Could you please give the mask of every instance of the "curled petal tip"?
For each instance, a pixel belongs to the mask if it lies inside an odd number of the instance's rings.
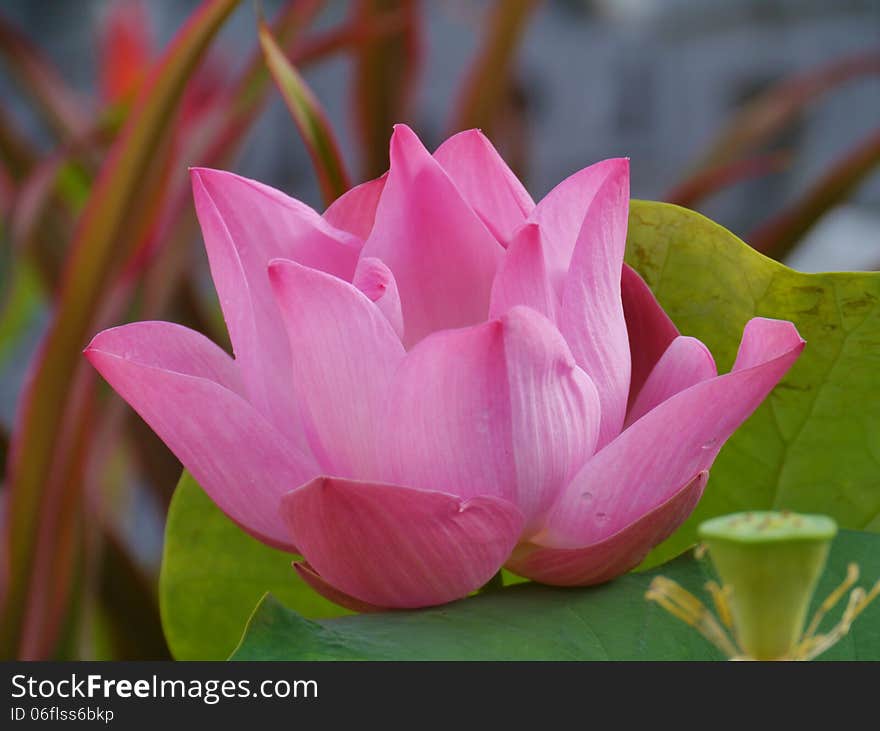
[[[195,165],[188,168],[191,175],[196,175],[207,178],[222,178],[239,180],[245,182],[254,182],[229,170],[215,168],[199,165]]]
[[[412,154],[417,150],[428,156],[428,153],[420,139],[413,129],[405,124],[396,124],[390,142],[390,152],[392,163],[396,157],[408,154]]]
[[[619,157],[617,158],[610,158],[605,162],[611,169],[609,174],[609,178],[617,177],[621,177],[628,180],[630,173],[630,157]]]
[[[302,265],[292,260],[279,257],[270,260],[267,266],[267,271],[270,281],[274,285],[280,283],[284,276],[285,272],[309,268]]]
[[[123,331],[127,328],[132,327],[137,327],[137,325],[120,325],[122,326],[108,328],[99,332],[93,336],[82,352],[91,362],[95,355],[101,354],[114,355],[112,346],[106,351],[101,345],[108,340],[112,340],[114,334]]]
[[[785,357],[799,357],[806,344],[806,340],[802,337],[793,322],[761,317],[754,317],[745,324],[739,351],[733,369],[738,370],[751,367],[772,360]]]
[[[755,321],[766,323],[771,327],[784,331],[787,336],[801,345],[805,345],[806,341],[802,336],[793,322],[787,320],[783,320],[768,318],[759,318],[752,319]]]
[[[103,353],[95,344],[95,338],[82,350],[82,354],[91,365],[96,366],[95,360]]]
[[[188,168],[191,186],[196,195],[200,194],[210,199],[212,198],[212,193],[209,188],[212,181],[229,174],[223,171],[201,166],[192,166]]]
[[[541,227],[539,223],[535,221],[528,221],[522,225],[522,226],[516,234],[517,238],[525,238],[530,241],[533,241],[541,235]]]
[[[406,138],[417,138],[417,136],[413,129],[408,125],[404,123],[397,123],[393,125],[393,131],[391,141],[393,145],[395,138],[403,137]]]
[[[82,352],[87,358],[89,353],[96,349],[96,344],[100,337],[102,333],[99,332],[93,336],[87,345],[83,348]]]
[[[476,137],[480,139],[486,139],[486,135],[483,133],[482,129],[478,127],[473,127],[475,128],[470,128],[460,131],[457,135]]]
[[[270,259],[268,263],[267,268],[270,274],[282,268],[287,264],[295,264],[290,260],[279,257]]]

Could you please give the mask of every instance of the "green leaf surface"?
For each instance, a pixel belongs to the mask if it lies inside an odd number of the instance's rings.
[[[766,401],[724,446],[712,469],[707,491],[693,515],[680,530],[648,558],[652,565],[679,553],[696,541],[696,524],[709,517],[743,510],[780,509],[829,514],[844,528],[880,530],[880,272],[801,274],[761,255],[726,230],[698,214],[669,204],[636,201],[632,203],[626,260],[640,272],[683,334],[699,337],[710,347],[721,372],[727,372],[733,363],[744,325],[754,316],[792,320],[807,342],[806,350]]]
[[[166,638],[173,655],[180,660],[203,660],[226,659],[236,646],[256,603],[268,591],[306,616],[315,617],[339,616],[348,613],[319,596],[300,580],[291,563],[295,556],[268,547],[246,534],[220,511],[189,474],[184,472],[173,497],[167,519],[166,536],[160,581],[160,609]]]
[[[721,660],[721,655],[695,631],[643,597],[652,577],[659,574],[669,577],[708,602],[703,585],[712,575],[705,561],[697,561],[689,553],[654,571],[628,575],[605,585],[583,589],[561,589],[527,583],[472,597],[449,605],[418,611],[360,615],[314,622],[285,607],[276,597],[269,595],[260,602],[232,659],[239,660]],[[815,598],[822,600],[844,577],[848,561],[858,561],[868,581],[880,575],[880,537],[871,534],[843,531],[835,541]],[[849,635],[821,658],[830,659],[880,660],[880,603],[874,603],[858,618]]]

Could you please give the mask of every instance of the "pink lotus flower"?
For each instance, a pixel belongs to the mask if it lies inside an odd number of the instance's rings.
[[[733,371],[718,377],[711,353],[697,339],[681,336],[637,274],[623,264],[629,193],[628,161],[605,160],[568,177],[536,205],[481,132],[468,130],[449,139],[431,156],[408,127],[397,126],[391,142],[391,168],[386,175],[350,190],[322,215],[267,186],[221,171],[193,169],[193,190],[213,275],[236,355],[234,360],[200,334],[170,323],[141,322],[101,332],[85,351],[89,360],[154,429],[228,516],[261,541],[305,556],[297,570],[316,590],[351,607],[416,607],[452,601],[483,585],[503,565],[524,576],[553,585],[585,585],[608,580],[630,569],[684,520],[701,497],[711,464],[726,439],[750,415],[794,362],[805,344],[791,323],[757,318],[747,324]]]

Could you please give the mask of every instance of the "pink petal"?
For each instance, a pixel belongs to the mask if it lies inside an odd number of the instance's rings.
[[[472,129],[457,134],[449,138],[435,151],[434,156],[456,185],[463,196],[501,243],[506,243],[535,207],[533,200],[515,175],[503,160],[487,137],[480,130]]]
[[[540,228],[537,224],[526,224],[513,237],[493,284],[490,305],[490,318],[498,317],[517,305],[525,305],[541,313],[551,321],[555,322],[558,305],[556,293],[550,283],[547,273]]]
[[[152,365],[159,368],[213,381],[240,396],[244,396],[244,388],[237,363],[222,349],[202,334],[178,324],[161,321],[143,321],[108,329],[96,335],[84,352],[91,359],[91,354],[103,351],[131,362]]]
[[[89,361],[164,441],[214,501],[232,519],[261,541],[289,550],[293,548],[289,533],[278,513],[280,495],[313,478],[319,471],[312,459],[299,453],[277,430],[236,392],[241,388],[234,361],[225,352],[198,333],[170,323],[143,322],[110,329],[98,334],[84,352]]]
[[[607,173],[595,191],[583,220],[564,285],[558,322],[560,329],[571,348],[576,361],[591,377],[599,391],[602,411],[599,446],[606,444],[618,434],[623,426],[629,390],[631,364],[628,337],[621,296],[621,282],[628,216],[629,186],[629,168],[627,160],[617,160],[606,165]]]
[[[414,608],[439,604],[459,599],[486,583],[495,574],[513,549],[522,527],[522,516],[513,505],[497,498],[481,496],[465,500],[446,493],[412,489],[394,485],[322,477],[283,496],[282,513],[303,556],[322,580],[342,593],[377,607]]]
[[[529,216],[529,221],[540,224],[545,236],[548,271],[554,284],[560,284],[568,270],[574,250],[588,211],[594,198],[609,176],[619,176],[622,168],[628,172],[628,159],[608,159],[584,168],[565,179],[549,192],[537,205]]]
[[[630,425],[656,406],[681,391],[702,381],[715,377],[717,370],[712,354],[704,344],[694,337],[678,336],[669,346],[652,371],[627,414],[626,426]]]
[[[293,562],[293,567],[302,580],[307,584],[318,594],[324,598],[342,607],[358,613],[373,613],[383,611],[387,609],[366,603],[340,591],[329,584],[305,561]]]
[[[652,548],[670,536],[692,512],[701,497],[708,479],[708,472],[703,471],[672,495],[668,500],[612,535],[588,546],[572,549],[546,548],[532,543],[520,545],[506,565],[508,569],[520,575],[545,584],[568,586],[585,586],[605,582],[625,573],[640,564]]]
[[[499,319],[473,328],[436,333],[408,353],[394,380],[390,405],[383,422],[379,444],[385,455],[382,461],[388,481],[428,489],[438,489],[464,497],[485,494],[498,495],[517,505],[529,523],[536,522],[575,471],[593,453],[599,421],[598,396],[589,378],[576,365],[565,343],[553,325],[534,310],[518,306]]]
[[[348,232],[363,240],[367,239],[372,229],[378,204],[388,174],[366,182],[354,187],[335,200],[324,213],[324,219],[335,228]]]
[[[492,282],[504,250],[462,197],[455,185],[408,127],[397,124],[391,142],[391,169],[377,211],[373,230],[364,247],[363,256],[380,258],[391,270],[397,282],[406,326],[406,342],[407,348],[435,330],[471,325],[486,319]]]
[[[379,308],[354,286],[331,275],[286,260],[275,260],[270,265],[269,274],[288,333],[292,368],[290,378],[310,447],[325,471],[347,477],[371,478],[377,471],[374,443],[375,422],[387,399],[391,377],[405,354],[400,340]]]
[[[798,357],[805,344],[791,322],[754,318],[746,325],[740,350],[741,359],[730,373],[703,381],[671,397],[646,414],[590,460],[562,493],[550,511],[544,530],[532,541],[553,548],[582,548],[611,536],[670,498],[676,489],[696,474],[709,468],[726,440],[761,403]]]
[[[230,237],[243,266],[247,266],[255,254],[265,280],[265,266],[272,258],[286,258],[350,281],[356,265],[362,242],[360,238],[333,226],[309,206],[267,185],[224,171],[192,167],[191,174],[200,222],[204,211],[211,224],[221,227],[220,236]],[[218,248],[225,250],[227,242],[218,242]],[[375,187],[375,181],[364,185]],[[356,195],[354,189],[345,195]],[[206,246],[212,246],[206,235]]]
[[[355,237],[335,229],[307,206],[269,187],[226,172],[196,168],[191,171],[194,198],[214,281],[245,386],[248,400],[280,430],[304,449],[305,443],[300,424],[296,420],[292,394],[289,348],[281,318],[271,292],[266,271],[268,263],[274,257],[286,257],[350,280],[357,262],[359,242]]]
[[[401,304],[396,282],[390,270],[381,260],[367,256],[359,261],[352,284],[373,301],[391,325],[398,337],[402,340],[404,333],[404,324]]]
[[[629,397],[629,404],[632,405],[644,383],[660,358],[679,333],[675,325],[659,304],[648,286],[636,271],[624,263],[621,282],[622,299],[628,334],[632,364]]]

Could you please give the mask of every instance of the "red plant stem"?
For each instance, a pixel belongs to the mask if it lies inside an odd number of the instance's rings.
[[[487,33],[480,50],[472,63],[460,92],[455,117],[452,122],[453,131],[476,127],[480,128],[491,137],[497,114],[509,89],[511,66],[530,17],[542,0],[497,0],[490,14]]]
[[[57,511],[61,505],[47,502],[48,481],[52,475],[53,456],[60,445],[67,412],[67,401],[84,345],[100,306],[99,293],[110,277],[119,258],[118,243],[144,193],[144,186],[159,182],[156,176],[144,176],[161,142],[168,136],[170,117],[178,103],[187,77],[222,23],[237,4],[236,0],[206,0],[186,24],[155,68],[138,101],[137,106],[104,167],[78,225],[62,282],[55,314],[32,367],[30,379],[22,395],[14,442],[8,462],[8,500],[4,523],[8,572],[1,578],[3,619],[0,623],[0,656],[18,656],[22,648],[21,639],[32,631],[24,626],[31,620],[25,609],[33,592],[38,598],[49,594],[35,585],[53,582],[53,575],[33,572],[34,562],[44,537],[51,543],[55,537],[43,535],[39,526],[47,520],[46,512]]]
[[[766,90],[744,106],[733,118],[704,157],[701,168],[715,167],[729,163],[751,150],[756,149],[780,131],[819,96],[842,84],[863,76],[880,73],[880,54],[875,50],[838,60],[831,64],[782,81]]]
[[[697,172],[674,187],[664,197],[664,201],[685,207],[692,207],[701,201],[734,184],[750,179],[781,171],[790,164],[791,156],[787,153],[782,152],[740,160]]]
[[[421,58],[421,37],[419,4],[414,0],[355,0],[351,7],[351,29],[363,35],[354,46],[356,67],[352,80],[352,92],[356,130],[361,144],[363,159],[363,178],[379,177],[388,167],[388,138],[394,123],[406,121]],[[372,26],[391,21],[396,27],[382,36],[364,32]]]
[[[291,64],[273,37],[269,27],[261,23],[259,29],[260,44],[269,70],[312,159],[314,169],[317,175],[325,204],[328,205],[348,190],[351,185],[332,127],[321,104],[299,73]]]
[[[5,19],[0,15],[0,53],[6,57],[7,64],[21,87],[30,93],[49,125],[62,140],[76,139],[87,129],[89,116],[86,107],[74,92],[64,81],[60,73],[43,53]]]
[[[805,195],[786,209],[756,229],[747,239],[752,246],[759,251],[779,259],[785,256],[828,210],[844,200],[880,162],[880,128],[857,145],[835,164],[809,189]]]
[[[13,120],[8,115],[4,108],[0,106],[0,159],[11,178],[15,181],[19,181],[27,177],[38,159],[38,153],[31,143],[21,132]]]
[[[33,571],[36,576],[52,577],[52,582],[32,581],[31,590],[27,596],[27,620],[24,624],[18,652],[19,660],[37,660],[51,657],[57,642],[72,585],[73,576],[80,557],[79,538],[82,527],[80,500],[83,483],[83,469],[93,422],[92,408],[96,378],[82,365],[77,368],[70,395],[61,437],[55,449],[55,459],[45,487],[45,500],[56,507],[52,510],[42,512],[34,554]]]

